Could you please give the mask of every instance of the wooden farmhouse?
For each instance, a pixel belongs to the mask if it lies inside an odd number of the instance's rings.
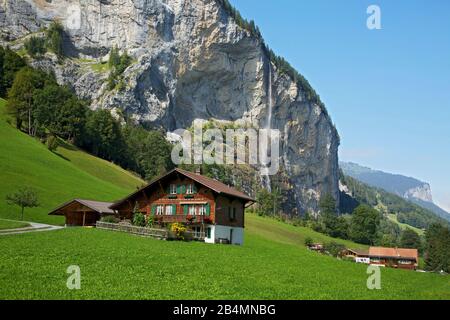
[[[88,200],[79,199],[75,199],[70,201],[63,204],[50,212],[49,215],[64,215],[66,220],[66,226],[95,226],[97,221],[102,217],[108,215],[116,216],[116,212],[109,207],[114,204],[110,202],[103,202]]]
[[[356,262],[369,264],[378,266],[405,269],[415,270],[418,266],[418,250],[416,249],[395,248],[377,247],[370,247],[368,251],[359,250],[347,249],[344,254],[348,257],[352,257]]]
[[[247,195],[218,181],[199,174],[179,169],[174,169],[123,199],[112,203],[101,202],[76,199],[62,205],[48,214],[55,215],[64,215],[68,226],[87,226],[94,225],[102,216],[113,215],[123,220],[131,220],[135,212],[140,212],[164,224],[169,224],[177,222],[187,224],[191,231],[205,234],[205,242],[210,243],[222,242],[242,245],[244,232],[244,212],[247,204],[255,202],[255,200]]]

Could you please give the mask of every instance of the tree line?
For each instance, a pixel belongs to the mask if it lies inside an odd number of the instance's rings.
[[[115,45],[110,51],[108,64],[111,70],[108,79],[108,90],[112,90],[116,88],[120,91],[123,89],[124,85],[123,78],[122,80],[122,75],[125,70],[132,62],[132,59],[125,50],[121,55],[118,48]]]
[[[24,46],[28,54],[32,57],[38,57],[44,54],[48,51],[53,52],[61,61],[64,57],[64,50],[63,46],[64,36],[64,29],[62,25],[57,21],[53,21],[50,25],[45,31],[44,37],[35,36],[31,36],[24,42]]]
[[[16,128],[46,143],[50,149],[55,149],[54,142],[63,139],[97,156],[120,165],[139,174],[145,179],[149,180],[173,167],[170,157],[171,145],[166,140],[163,132],[158,130],[148,130],[128,119],[116,118],[107,110],[92,110],[88,108],[89,102],[79,99],[69,87],[58,84],[54,75],[34,68],[30,67],[25,60],[10,49],[0,47],[0,96],[7,99],[6,109],[8,114],[14,118]]]
[[[344,212],[350,212],[360,203],[366,204],[372,207],[378,206],[381,202],[385,210],[383,213],[388,214],[395,214],[399,222],[403,223],[422,229],[427,229],[432,223],[449,224],[444,220],[428,210],[406,200],[401,197],[378,188],[369,186],[349,176],[345,176],[340,169],[340,179],[348,188],[352,195],[352,199],[345,197],[341,198],[340,209]]]
[[[440,224],[433,224],[427,229],[425,237],[426,241],[425,256],[425,268],[430,271],[439,272],[443,271],[450,274],[450,229]]]

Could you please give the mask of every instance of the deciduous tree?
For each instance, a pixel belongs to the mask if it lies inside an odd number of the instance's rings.
[[[376,210],[366,205],[360,205],[353,212],[350,224],[349,231],[349,235],[352,240],[359,243],[366,244],[374,244],[377,237],[377,228],[380,222],[381,218],[381,214]]]
[[[26,186],[20,188],[15,192],[7,195],[6,198],[7,203],[11,205],[18,205],[21,209],[21,221],[24,217],[24,208],[30,208],[39,206],[38,197],[37,192],[32,188]]]

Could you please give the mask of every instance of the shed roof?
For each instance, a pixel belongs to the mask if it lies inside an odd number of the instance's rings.
[[[61,205],[50,212],[49,215],[60,215],[62,214],[61,210],[75,202],[79,203],[91,209],[92,210],[101,214],[114,214],[115,212],[114,210],[109,207],[114,203],[110,202],[105,202],[89,200],[81,199],[73,199]]]

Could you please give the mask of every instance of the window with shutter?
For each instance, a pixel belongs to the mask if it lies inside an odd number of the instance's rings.
[[[184,215],[187,215],[188,213],[188,205],[183,205],[183,211]]]
[[[205,205],[206,209],[206,216],[210,216],[210,204],[208,203]]]
[[[175,204],[173,204],[172,207],[172,214],[175,215],[178,213],[176,212],[177,210],[177,205]]]

